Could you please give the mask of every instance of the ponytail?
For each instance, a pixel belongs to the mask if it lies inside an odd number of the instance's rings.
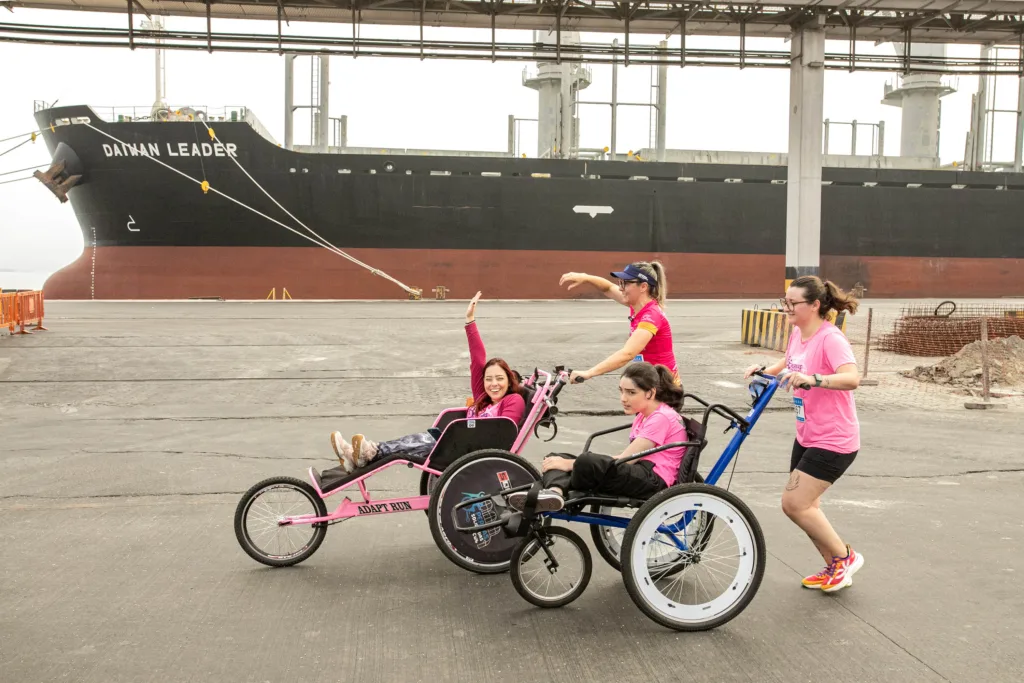
[[[665,365],[658,365],[654,367],[659,377],[659,385],[656,394],[656,400],[670,406],[677,412],[682,411],[684,400],[684,391],[681,385],[676,383],[676,377]]]
[[[657,286],[654,298],[663,309],[668,290],[667,278],[663,264],[659,261],[650,262],[656,276]]]
[[[664,365],[655,365],[645,362],[632,363],[627,367],[622,376],[628,378],[639,388],[644,391],[655,390],[655,400],[667,405],[677,412],[682,411],[684,399],[684,391],[681,385],[677,384],[676,376]]]
[[[855,315],[859,305],[858,299],[851,294],[843,291],[834,283],[828,280],[824,280],[823,283],[827,293],[826,298],[829,300],[830,308],[838,312],[847,311]]]
[[[802,289],[806,300],[810,302],[816,301],[820,302],[819,316],[825,319],[831,311],[841,312],[846,311],[854,315],[860,306],[857,298],[841,289],[834,283],[828,280],[822,280],[815,275],[797,277],[790,286]]]

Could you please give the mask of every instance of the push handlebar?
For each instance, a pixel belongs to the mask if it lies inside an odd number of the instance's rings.
[[[724,404],[711,404],[695,395],[687,393],[683,398],[691,398],[705,406],[705,409],[702,421],[703,425],[706,429],[709,418],[712,412],[724,418],[734,421],[739,425],[741,429],[746,429],[750,426],[746,419]]]

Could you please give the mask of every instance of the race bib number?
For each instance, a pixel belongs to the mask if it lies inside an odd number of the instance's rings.
[[[798,422],[805,422],[804,399],[800,397],[794,397],[793,400],[796,414],[796,418]]]

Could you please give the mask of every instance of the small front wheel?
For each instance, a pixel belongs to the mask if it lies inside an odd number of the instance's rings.
[[[304,515],[322,517],[327,514],[324,502],[309,483],[290,477],[274,477],[260,482],[249,489],[242,497],[237,506],[234,518],[234,526],[236,537],[243,550],[256,561],[272,567],[290,566],[299,563],[311,556],[319,547],[326,535],[326,524],[280,524],[285,519]]]
[[[540,531],[532,531],[513,551],[510,568],[511,580],[517,592],[526,600],[536,606],[544,608],[556,608],[569,604],[582,595],[590,580],[592,571],[592,557],[582,538],[573,531],[560,527],[547,527]]]

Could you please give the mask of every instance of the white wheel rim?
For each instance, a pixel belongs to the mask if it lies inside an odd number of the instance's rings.
[[[626,530],[618,527],[600,526],[599,532],[606,549],[621,562],[622,544]],[[680,555],[678,550],[663,544],[658,553],[648,553],[648,562],[650,570],[655,570],[659,567],[670,565],[679,559]],[[619,517],[627,517],[631,519],[637,512],[637,508],[616,508],[602,505],[599,509],[600,514]]]
[[[690,492],[666,499],[647,515],[638,529],[631,549],[630,564],[638,588],[645,602],[669,620],[683,624],[705,623],[723,615],[745,595],[753,579],[758,558],[754,535],[744,515],[724,499],[703,493]],[[700,561],[666,577],[664,569],[649,565],[648,553],[653,543],[673,543],[657,529],[665,522],[671,525],[680,521],[685,513],[701,511],[713,517],[712,534]],[[678,532],[677,537],[687,543],[695,539],[687,534],[694,525],[692,521],[688,528]],[[695,571],[703,565],[711,570],[704,579]],[[735,569],[726,569],[725,559],[735,563]]]

